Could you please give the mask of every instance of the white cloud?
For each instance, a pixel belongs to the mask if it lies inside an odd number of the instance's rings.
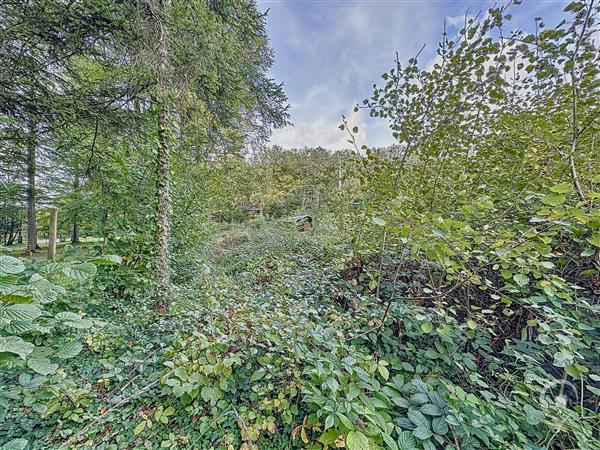
[[[363,40],[369,37],[370,17],[364,7],[367,5],[358,3],[348,10],[347,15],[342,20],[342,26],[338,27],[338,32],[347,35],[353,35],[360,36]]]
[[[292,126],[281,129],[275,130],[269,144],[275,144],[290,148],[315,147],[320,146],[332,150],[349,149],[354,146],[348,142],[349,136],[347,131],[343,131],[338,128],[342,121],[341,117],[337,117],[330,115],[320,115],[309,120],[311,121],[298,121]],[[365,114],[362,109],[357,112],[353,112],[354,102],[346,115],[348,125],[351,129],[356,126],[359,130],[355,137],[357,145],[359,148],[363,145],[369,145],[368,140],[367,125],[365,121]]]
[[[465,27],[465,24],[468,24],[469,20],[476,20],[476,16],[471,14],[467,13],[466,20],[465,22],[465,14],[447,17],[446,20],[447,25],[452,26],[458,29],[461,29]]]
[[[455,37],[465,21],[464,9],[468,4],[448,1],[430,2],[404,2],[365,0],[349,1],[340,0],[331,1],[257,0],[262,10],[271,9],[268,18],[269,35],[276,54],[276,62],[271,72],[275,79],[284,82],[291,106],[292,120],[296,126],[275,131],[271,143],[299,147],[320,145],[332,148],[348,148],[347,135],[339,131],[340,117],[352,99],[360,101],[372,95],[372,83],[381,84],[380,74],[394,67],[394,58],[397,51],[403,65],[418,52],[423,44],[428,44],[420,56],[420,67],[431,68],[439,59],[435,52],[438,42],[442,35],[445,16],[449,36]],[[366,113],[360,116],[360,145],[382,146],[394,143],[388,124],[385,120],[370,117]],[[545,16],[557,8],[550,2],[533,2],[520,9],[520,16]],[[482,8],[481,19],[486,13],[480,2],[467,2],[472,4],[471,12],[467,11],[467,21]],[[349,119],[356,120],[351,113]]]

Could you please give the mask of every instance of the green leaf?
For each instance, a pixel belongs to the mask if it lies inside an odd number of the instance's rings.
[[[261,379],[265,376],[267,371],[266,370],[265,368],[261,368],[256,371],[253,374],[250,379],[251,382],[255,382]]]
[[[429,322],[425,322],[421,324],[421,328],[423,332],[428,334],[428,333],[432,332],[433,328],[433,325]]]
[[[334,416],[330,415],[328,415],[325,421],[324,428],[324,430],[326,430],[330,428],[334,425]]]
[[[561,183],[550,187],[550,191],[560,194],[569,193],[573,191],[573,186],[569,183]]]
[[[335,394],[339,388],[339,383],[335,377],[332,377],[328,379],[327,380],[324,384],[331,390],[333,394]]]
[[[513,275],[513,279],[516,283],[517,285],[521,287],[526,286],[529,282],[529,277],[523,274],[519,274],[521,273]]]
[[[432,431],[428,428],[423,427],[421,426],[416,427],[412,432],[415,437],[422,440],[426,440],[427,439],[433,435]]]
[[[421,406],[419,409],[422,413],[431,416],[438,416],[442,414],[442,412],[440,408],[433,404],[429,403]]]
[[[529,424],[533,425],[537,425],[545,420],[545,413],[535,408],[528,404],[524,406],[524,410],[526,414],[526,419]]]
[[[402,397],[391,397],[390,400],[397,406],[404,408],[409,408],[410,406],[410,402],[404,398]]]
[[[55,319],[62,321],[71,320],[71,321],[75,320],[76,321],[81,319],[81,317],[79,314],[69,311],[64,311],[55,315]]]
[[[27,364],[29,368],[42,375],[48,375],[55,372],[58,368],[58,364],[51,363],[49,359],[45,358],[32,358],[27,360]]]
[[[91,278],[95,275],[97,270],[95,265],[91,263],[80,263],[82,264],[69,265],[63,268],[63,273],[68,277],[76,281],[84,281]]]
[[[122,262],[122,257],[117,255],[101,255],[103,256],[96,257],[88,261],[90,262],[97,265],[120,265]]]
[[[432,428],[435,433],[439,435],[445,435],[449,430],[449,428],[445,418],[441,417],[437,417],[432,420]]]
[[[565,353],[563,352],[557,352],[553,355],[554,359],[554,360],[553,364],[558,367],[566,367],[572,363],[573,361],[573,356]]]
[[[345,441],[345,445],[347,450],[370,450],[371,448],[370,442],[368,438],[364,434],[359,431],[350,431],[347,436]]]
[[[17,284],[19,277],[14,275],[0,275],[0,291],[13,288],[15,284]]]
[[[134,435],[139,435],[145,428],[146,424],[146,420],[144,420],[141,422],[135,427],[134,431]]]
[[[411,421],[413,423],[418,427],[421,427],[429,429],[430,425],[429,419],[425,416],[419,411],[415,409],[413,409],[408,412],[408,417]]]
[[[32,304],[24,303],[18,303],[5,306],[0,305],[0,318],[2,318],[14,321],[30,321],[35,319],[41,315],[42,311],[36,306]]]
[[[0,257],[0,275],[9,274],[18,274],[22,272],[25,268],[22,262],[18,259],[14,257],[4,255]]]
[[[549,194],[545,196],[542,200],[543,203],[550,206],[557,206],[565,202],[566,201],[566,197],[564,195],[560,194],[552,193],[554,194]]]
[[[566,372],[574,378],[579,379],[582,375],[588,371],[588,369],[576,363],[569,365],[565,367],[565,372]]]
[[[587,242],[595,246],[600,248],[600,232],[596,232],[591,237],[587,239]]]
[[[339,413],[336,413],[337,416],[345,427],[351,430],[355,427],[354,426],[352,422],[347,416],[343,414],[338,412]]]
[[[410,431],[403,431],[399,433],[398,444],[399,450],[415,450],[417,447],[417,442],[414,437]]]
[[[59,358],[66,359],[72,358],[78,355],[82,349],[82,345],[78,342],[75,341],[71,342],[65,342],[59,345],[58,349],[56,354]]]
[[[320,436],[318,440],[323,444],[328,445],[330,445],[334,443],[340,434],[337,430],[333,429],[330,429],[324,433]]]
[[[34,322],[28,321],[13,321],[4,327],[4,331],[10,334],[14,334],[16,335],[23,334],[36,329],[37,328]]]
[[[426,440],[422,442],[423,448],[423,450],[437,450],[436,446],[433,444],[431,440]]]
[[[591,392],[597,396],[600,396],[600,389],[594,387],[590,385],[587,385],[586,388]]]
[[[32,343],[27,342],[20,338],[15,336],[9,336],[7,337],[0,337],[0,353],[5,352],[14,354],[18,355],[23,359],[33,351],[35,347]]]
[[[26,439],[21,438],[17,438],[5,443],[1,448],[1,450],[22,450],[26,449],[27,446],[29,441]]]
[[[386,433],[382,433],[382,437],[386,445],[388,446],[389,450],[399,450],[398,446],[394,440],[390,435]]]
[[[210,401],[212,403],[216,402],[219,398],[219,396],[217,392],[214,388],[208,386],[204,386],[201,391],[201,396],[205,402],[209,402]]]
[[[588,257],[593,255],[597,252],[592,248],[585,248],[580,254],[581,257]],[[600,243],[600,237],[598,242]]]
[[[65,320],[64,325],[74,328],[79,329],[88,329],[92,327],[94,323],[90,320],[86,319],[78,319],[76,320],[72,320],[66,321]]]
[[[386,367],[382,365],[378,365],[377,368],[378,371],[383,378],[387,381],[389,377],[389,371]]]
[[[468,321],[467,319],[467,327],[470,329],[477,329],[477,322],[471,319],[470,318]]]
[[[4,295],[0,294],[0,301],[8,303],[29,303],[32,299],[32,297],[28,295],[10,294],[8,294]]]

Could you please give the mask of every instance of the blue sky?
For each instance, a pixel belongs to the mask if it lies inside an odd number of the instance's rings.
[[[373,83],[379,83],[380,75],[392,67],[396,51],[403,62],[413,56],[426,44],[420,60],[424,66],[432,59],[446,19],[449,34],[456,33],[462,25],[466,11],[474,15],[491,7],[495,3],[485,0],[476,1],[444,0],[258,0],[259,10],[269,10],[267,18],[268,30],[276,60],[271,72],[275,79],[284,83],[291,107],[290,111],[294,126],[275,131],[270,142],[288,147],[321,146],[332,149],[348,147],[345,134],[338,129],[342,113],[349,118],[351,125],[359,125],[359,145],[382,146],[394,143],[386,123],[383,119],[371,119],[366,111],[352,113],[353,106],[371,95]],[[513,28],[532,30],[534,17],[541,16],[548,27],[557,23],[567,2],[560,0],[524,0],[521,5],[512,8]]]

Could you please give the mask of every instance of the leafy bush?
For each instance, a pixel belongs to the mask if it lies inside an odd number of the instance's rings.
[[[33,262],[26,266],[18,258],[0,255],[0,350],[2,369],[2,387],[0,392],[1,406],[8,409],[11,400],[20,400],[39,413],[48,413],[47,402],[60,395],[61,386],[65,385],[64,361],[77,356],[83,348],[81,341],[82,334],[104,325],[101,320],[87,317],[81,311],[97,265],[117,265],[122,261],[120,257],[110,255],[90,258],[84,261],[39,263]]]

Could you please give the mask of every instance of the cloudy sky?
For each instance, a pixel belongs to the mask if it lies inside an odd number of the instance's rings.
[[[332,149],[347,147],[345,134],[338,129],[342,114],[347,116],[351,125],[359,125],[359,145],[382,146],[394,143],[384,120],[369,118],[367,112],[352,113],[353,106],[371,95],[373,84],[379,82],[381,74],[393,67],[396,50],[402,61],[406,61],[426,45],[420,60],[424,66],[432,59],[446,19],[449,34],[457,33],[463,23],[465,12],[474,15],[491,7],[495,3],[485,0],[474,1],[450,0],[258,0],[259,10],[267,12],[268,29],[276,59],[272,72],[275,79],[284,83],[291,107],[290,111],[294,126],[275,131],[270,142],[287,147],[321,146]],[[556,25],[567,2],[560,0],[524,0],[522,4],[512,9],[514,28],[532,30],[534,18],[540,16],[548,26]]]

